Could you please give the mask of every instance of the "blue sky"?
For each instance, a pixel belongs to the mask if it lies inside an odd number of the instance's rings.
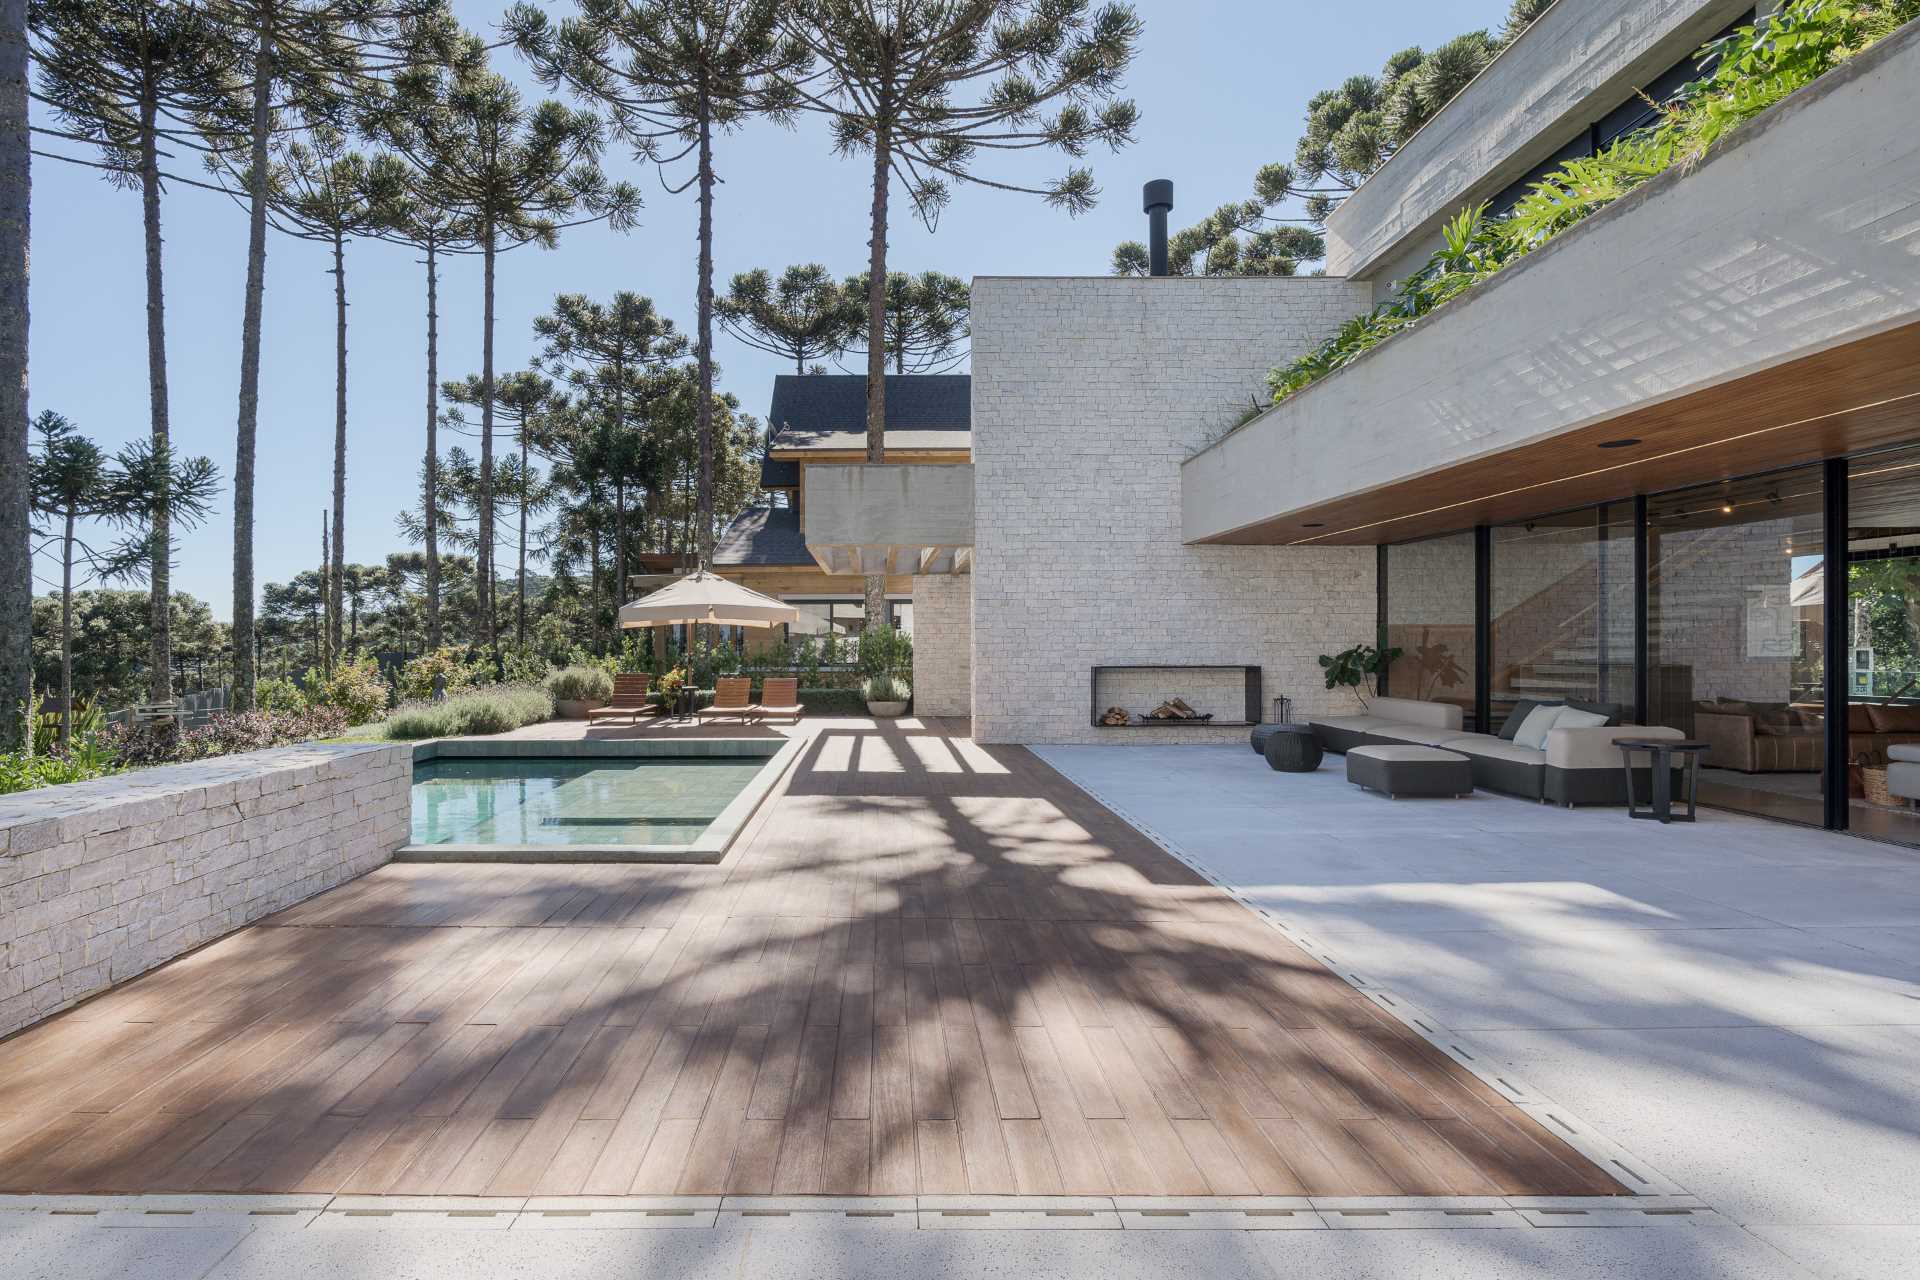
[[[1376,0],[1364,7],[1251,0],[1137,0],[1146,31],[1126,89],[1143,112],[1135,146],[1090,157],[1104,196],[1095,211],[1074,220],[1035,199],[977,188],[961,189],[933,235],[897,212],[892,224],[890,265],[962,276],[1105,274],[1112,245],[1142,235],[1139,185],[1154,176],[1176,181],[1175,225],[1247,193],[1260,164],[1291,158],[1307,97],[1351,74],[1376,71],[1389,52],[1501,22],[1505,0]],[[58,409],[96,440],[115,445],[148,431],[139,198],[78,167],[38,159],[34,169],[31,398],[35,410]],[[276,235],[269,243],[255,538],[257,582],[280,581],[318,563],[321,511],[329,505],[333,414],[333,306],[326,248]],[[346,545],[350,561],[378,562],[402,545],[394,514],[412,502],[424,433],[423,277],[413,254],[367,242],[349,248],[349,476]],[[840,276],[864,269],[868,195],[864,162],[834,159],[819,121],[803,120],[792,132],[762,122],[720,141],[715,253],[720,287],[736,271],[819,260]],[[176,186],[164,200],[171,404],[176,447],[231,472],[246,231],[243,211],[218,194]],[[558,292],[640,291],[689,331],[693,325],[695,206],[621,153],[606,157],[610,173],[637,181],[647,198],[639,227],[624,236],[593,227],[565,234],[558,250],[521,249],[500,259],[496,351],[501,371],[522,367],[535,350],[530,324]],[[182,540],[173,584],[230,617],[232,531],[224,494],[214,519]],[[453,262],[441,280],[441,376],[478,372],[481,331],[478,262]],[[762,416],[780,360],[718,336],[721,385]],[[1060,170],[1059,158],[1026,158],[995,173],[1033,180]],[[455,0],[466,24],[491,33],[501,5]],[[498,65],[534,95],[540,92],[514,54],[502,52]],[[572,4],[548,0],[549,11],[564,17]]]

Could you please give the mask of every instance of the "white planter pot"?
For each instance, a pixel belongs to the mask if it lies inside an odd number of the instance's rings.
[[[870,701],[865,704],[871,717],[878,718],[896,718],[905,714],[909,705],[907,701]]]

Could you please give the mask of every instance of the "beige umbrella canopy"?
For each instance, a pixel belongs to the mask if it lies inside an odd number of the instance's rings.
[[[693,624],[769,627],[798,620],[797,608],[701,569],[619,609],[619,625],[624,628]]]

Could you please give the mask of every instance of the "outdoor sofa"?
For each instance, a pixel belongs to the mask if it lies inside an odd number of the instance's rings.
[[[1519,702],[1498,734],[1464,732],[1462,708],[1453,704],[1377,696],[1361,714],[1310,716],[1309,722],[1324,748],[1343,754],[1353,746],[1413,744],[1438,747],[1468,757],[1476,787],[1556,804],[1625,804],[1627,796],[1621,753],[1614,743],[1621,738],[1681,738],[1677,729],[1614,723],[1548,730],[1540,747],[1527,746],[1514,739],[1529,712],[1543,703]],[[1647,795],[1647,767],[1643,763],[1637,770],[1639,795]],[[1598,704],[1569,704],[1598,714],[1614,710]]]

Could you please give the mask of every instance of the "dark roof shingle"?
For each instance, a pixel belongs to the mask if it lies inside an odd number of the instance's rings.
[[[807,550],[797,511],[791,507],[750,508],[734,518],[716,539],[713,560],[714,566],[767,565],[812,565],[816,563]]]

